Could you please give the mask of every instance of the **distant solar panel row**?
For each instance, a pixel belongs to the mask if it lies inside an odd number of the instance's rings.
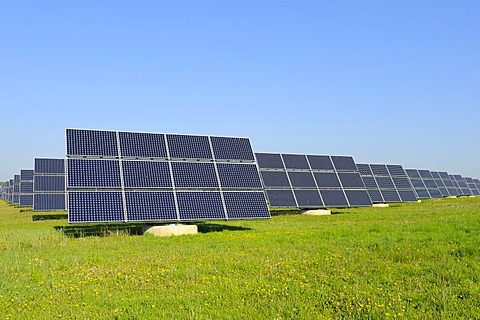
[[[183,221],[220,219],[270,218],[250,141],[246,138],[202,136],[166,134],[67,129],[67,187],[70,222],[157,221]]]
[[[287,154],[263,153],[255,153],[268,201],[271,207],[325,208],[330,207],[347,207],[370,206],[372,202],[369,198],[352,157],[343,156]]]
[[[372,202],[377,203],[406,202],[415,202],[418,200],[411,184],[402,166],[400,165],[372,164],[356,164],[366,187]]]
[[[51,158],[34,158],[33,189],[34,189],[33,210],[36,211],[51,211],[66,210],[66,192],[65,169],[65,159]]]

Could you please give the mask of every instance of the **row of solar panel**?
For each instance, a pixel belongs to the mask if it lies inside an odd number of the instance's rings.
[[[79,156],[108,157],[158,158],[224,160],[241,160],[253,162],[255,160],[251,146],[248,138],[204,136],[150,133],[90,130],[66,129],[67,140],[67,157]]]
[[[258,218],[269,218],[270,214],[266,205],[263,192],[239,192],[235,191],[227,192],[169,191],[101,191],[97,192],[79,191],[72,191],[68,193],[69,203],[69,222],[100,222],[129,221],[170,221],[175,220],[184,221],[218,219],[240,219],[253,217]]]
[[[357,171],[357,169],[353,157],[347,156],[310,155],[292,154],[262,153],[255,153],[255,157],[260,169],[286,169],[309,170],[332,171]]]
[[[350,207],[371,206],[372,203],[366,190],[353,190],[331,189],[318,190],[298,189],[266,189],[265,191],[270,207],[286,207],[309,208]]]

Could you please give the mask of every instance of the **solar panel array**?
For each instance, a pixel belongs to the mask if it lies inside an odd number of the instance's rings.
[[[69,222],[162,221],[189,221],[215,219],[270,218],[249,138],[204,136],[152,133],[66,129],[67,151],[67,176],[68,214]]]
[[[459,193],[459,195],[468,196],[473,195],[467,184],[462,176],[454,174],[450,176],[451,178],[458,187]]]
[[[22,207],[29,206],[33,206],[33,170],[29,170],[23,169],[20,172],[20,176],[19,199],[19,205]]]
[[[293,154],[264,153],[255,153],[269,205],[274,207],[318,208],[372,206],[372,204],[356,166],[352,157],[346,156],[313,155]]]
[[[373,203],[411,202],[416,202],[418,199],[404,169],[401,165],[373,164],[356,164],[360,173],[369,195]]]
[[[65,171],[65,159],[51,158],[34,158],[34,181],[33,185],[34,191],[33,211],[49,211],[66,210]]]

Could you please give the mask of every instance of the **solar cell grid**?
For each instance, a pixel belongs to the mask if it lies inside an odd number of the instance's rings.
[[[418,200],[414,191],[412,190],[398,190],[398,193],[402,202],[415,202]]]
[[[261,189],[262,187],[259,175],[255,164],[244,164],[222,163],[218,163],[217,168],[222,188],[254,189]]]
[[[237,160],[254,161],[255,159],[251,145],[250,140],[246,138],[224,137],[210,137],[214,154],[217,160]]]
[[[320,190],[321,196],[326,207],[348,207],[348,203],[344,193],[341,189],[338,189],[334,190]]]
[[[311,172],[288,172],[288,174],[291,184],[293,188],[316,188],[316,185]]]
[[[34,193],[34,211],[51,211],[64,210],[66,209],[65,200],[65,193]]]
[[[34,174],[65,174],[65,159],[35,158],[34,163]]]
[[[86,130],[76,129],[66,129],[67,141],[67,156],[91,156],[118,157],[117,139],[115,131]]]
[[[282,154],[283,161],[285,165],[286,168],[291,169],[310,169],[309,164],[305,155],[291,154]]]
[[[167,152],[165,142],[165,138],[164,134],[150,133],[128,132],[119,132],[120,151],[122,157],[149,158],[167,158]]]
[[[400,165],[387,165],[387,168],[389,172],[392,177],[395,176],[406,176],[406,174],[402,166]]]
[[[260,171],[265,188],[266,187],[283,187],[287,188],[291,186],[290,185],[287,175],[285,171]]]
[[[339,188],[342,186],[341,185],[336,173],[324,172],[314,172],[315,181],[316,181],[319,188]]]
[[[354,161],[352,157],[348,156],[331,156],[331,159],[333,163],[336,170],[339,171],[356,171],[358,170]]]
[[[426,179],[431,179],[433,178],[429,170],[418,170],[418,172],[421,178]]]
[[[401,200],[399,196],[397,191],[393,189],[386,190],[388,189],[381,189],[380,191],[385,202],[400,202]]]
[[[177,215],[173,191],[158,191],[132,192],[127,191],[125,193],[127,213],[127,219],[130,221],[156,221],[177,220]]]
[[[371,164],[370,167],[374,175],[383,176],[390,176],[386,165],[382,164]]]
[[[396,176],[398,177],[393,177],[392,179],[397,190],[398,189],[412,189],[412,187],[408,178],[404,177],[400,177]]]
[[[421,178],[418,172],[418,170],[414,169],[407,169],[405,170],[409,178]]]
[[[266,189],[266,193],[268,200],[269,203],[271,207],[297,207],[297,204],[292,191],[291,189],[284,190]]]
[[[374,177],[373,176],[371,177],[367,176],[363,176],[362,179],[367,189],[378,189],[378,185],[377,185]]]
[[[33,179],[33,170],[29,170],[23,169],[20,172],[20,179],[21,181],[25,181],[27,180],[32,181]]]
[[[280,154],[264,153],[256,153],[255,155],[259,168],[266,169],[283,169],[284,165]]]
[[[229,219],[259,218],[269,218],[270,214],[266,205],[264,193],[262,192],[231,192],[226,192],[222,195],[224,195],[225,205],[226,209]]]
[[[363,176],[369,176],[373,175],[373,172],[371,170],[369,165],[367,164],[357,164],[357,166],[359,173]]]
[[[178,135],[167,134],[167,139],[170,157],[174,158],[191,159],[213,159],[209,140],[207,136]]]
[[[395,189],[395,186],[391,178],[390,177],[382,176],[375,176],[375,179],[380,189]]]
[[[61,176],[59,175],[57,176],[35,176],[34,179],[34,192],[65,192],[65,176]]]
[[[120,170],[119,161],[117,160],[82,159],[68,159],[68,175],[67,186],[73,188],[73,187],[82,188],[121,188]]]
[[[298,190],[294,190],[296,200],[297,199],[298,207],[303,208],[316,207],[316,208],[320,207],[324,207],[324,205],[322,201],[318,190],[300,190],[296,189]]]
[[[438,188],[434,180],[432,179],[425,179],[423,180],[425,185],[428,189],[434,189]]]
[[[412,184],[414,188],[425,188],[425,186],[423,180],[419,179],[410,179],[410,181]]]
[[[428,189],[420,188],[415,188],[415,192],[416,192],[418,198],[421,199],[426,199],[431,198],[430,193],[426,190]]]
[[[167,162],[141,161],[129,161],[123,160],[122,164],[124,180],[124,188],[171,188],[172,184],[169,166]]]
[[[33,181],[21,181],[20,186],[20,193],[33,193]]]
[[[177,188],[217,188],[219,187],[214,165],[213,163],[180,162],[172,162],[172,172],[176,189]]]
[[[189,192],[177,192],[177,197],[180,219],[181,220],[187,220],[222,219],[226,218],[220,192],[202,192],[193,191]]]
[[[330,157],[325,155],[307,155],[307,158],[309,163],[312,170],[318,170],[333,171],[334,167],[332,161]]]
[[[19,205],[23,207],[26,206],[33,206],[33,194],[20,194],[19,199]]]
[[[341,172],[337,174],[339,178],[343,188],[347,189],[348,188],[365,188],[365,186],[359,173],[355,172]]]
[[[124,210],[122,198],[122,193],[119,191],[98,191],[94,192],[90,191],[71,191],[68,193],[69,203],[69,209],[68,216],[69,222],[116,222],[124,220]]]
[[[366,190],[345,190],[345,193],[348,200],[350,206],[371,206],[372,202]]]

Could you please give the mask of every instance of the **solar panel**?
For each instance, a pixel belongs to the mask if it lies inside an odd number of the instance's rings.
[[[321,198],[318,190],[302,190],[296,189],[298,190],[294,190],[296,201],[297,199],[298,207],[305,208],[317,208],[324,207],[324,204]]]
[[[389,203],[392,202],[400,202],[401,200],[399,196],[397,191],[393,189],[384,189],[380,191],[384,200]]]
[[[372,202],[372,201],[369,196],[367,190],[345,190],[345,194],[348,200],[350,206],[371,206]]]
[[[359,173],[355,172],[339,172],[338,175],[339,178],[343,188],[360,188],[364,189],[366,187],[365,186],[361,177]]]
[[[438,189],[438,187],[433,179],[425,179],[423,180],[425,185],[428,189]]]
[[[250,140],[246,138],[224,137],[210,137],[211,141],[214,155],[217,160],[234,160],[255,161],[255,159],[251,145]]]
[[[167,153],[164,134],[152,133],[126,132],[119,132],[120,152],[123,157],[148,158],[167,158]]]
[[[19,204],[21,207],[28,206],[33,206],[33,194],[20,194],[19,199]]]
[[[33,206],[33,211],[51,211],[64,210],[66,209],[65,180],[65,159],[47,158],[34,158],[33,183],[33,191],[34,195]]]
[[[255,153],[255,157],[256,157],[259,168],[272,169],[284,169],[284,166],[282,158],[280,154],[264,153]]]
[[[66,206],[65,201],[65,193],[34,193],[34,202],[33,206],[35,211],[50,211],[65,210]]]
[[[374,175],[379,176],[390,176],[389,172],[386,165],[382,164],[371,164],[370,167]]]
[[[358,171],[358,170],[354,161],[352,157],[346,156],[331,156],[332,161],[336,170],[339,171]]]
[[[63,176],[35,176],[34,179],[34,191],[35,193],[40,192],[60,192],[64,193],[65,191],[65,177]]]
[[[421,199],[426,199],[431,198],[430,193],[426,190],[428,189],[415,188],[415,192],[416,192],[418,198]]]
[[[268,202],[271,207],[297,207],[297,204],[295,198],[291,189],[286,190],[266,189],[265,192],[268,199]]]
[[[362,179],[367,189],[379,189],[374,177],[372,176],[363,176]]]
[[[69,222],[164,221],[190,221],[218,219],[265,218],[270,217],[262,185],[249,139],[241,138],[131,132],[103,131],[94,130],[93,134],[86,130],[67,129],[67,188],[69,208]],[[112,160],[112,155],[98,146],[110,141],[119,151]],[[90,148],[81,144],[91,142],[94,147]]]
[[[375,179],[380,189],[395,189],[395,186],[392,180],[388,175],[388,177],[376,176]]]
[[[348,207],[348,203],[344,193],[341,189],[333,190],[335,189],[331,189],[327,190],[320,190],[321,196],[326,207]]]
[[[412,187],[410,183],[410,180],[406,177],[392,177],[392,179],[396,189],[412,189]]]
[[[117,137],[115,131],[86,130],[76,129],[66,129],[67,151],[67,156],[88,156],[111,157],[118,157]]]
[[[388,173],[389,171],[390,176],[395,177],[406,176],[406,175],[405,171],[401,165],[387,165]]]
[[[418,170],[418,172],[421,178],[426,179],[431,179],[433,178],[429,170]]]
[[[33,181],[21,181],[20,184],[20,193],[23,194],[28,193],[32,193],[33,195]]]
[[[419,176],[418,170],[414,169],[405,169],[406,172],[409,178],[421,178],[420,174]]]
[[[331,159],[330,156],[324,155],[307,155],[307,158],[310,165],[311,169],[316,170],[320,170],[331,171],[335,170]]]
[[[37,158],[35,158],[34,163],[34,174],[60,174],[64,175],[65,173],[65,160],[63,159],[38,158]]]
[[[373,173],[369,165],[367,164],[357,164],[357,166],[359,173],[363,176],[372,176],[373,174]]]
[[[336,173],[324,172],[314,172],[314,176],[316,181],[319,188],[340,188],[341,186],[340,182]]]
[[[282,156],[284,164],[287,169],[310,169],[310,168],[309,164],[305,155],[293,154],[283,154]]]
[[[316,185],[311,172],[288,172],[288,174],[291,184],[293,188],[316,188]]]
[[[428,189],[429,192],[431,197],[432,198],[436,199],[437,198],[443,198],[443,197],[439,189],[437,188],[435,189]]]
[[[264,185],[266,188],[273,187],[284,187],[289,188],[290,184],[287,175],[288,174],[284,171],[260,171]]]
[[[414,191],[412,190],[398,190],[398,193],[402,202],[415,202],[417,201],[417,197]]]
[[[20,172],[20,180],[23,181],[32,181],[33,179],[33,170],[28,170],[22,169]]]

